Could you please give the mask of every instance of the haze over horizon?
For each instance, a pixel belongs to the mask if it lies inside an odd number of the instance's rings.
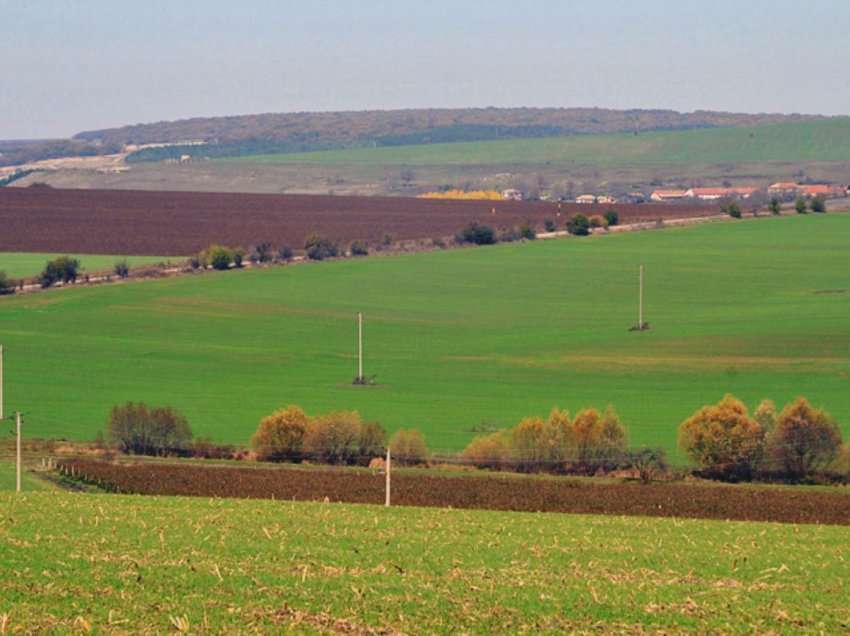
[[[176,4],[162,0],[120,5],[102,0],[74,4],[54,0],[33,4],[4,2],[0,35],[6,67],[14,70],[0,85],[0,139],[67,137],[81,131],[165,120],[271,112],[367,110],[469,107],[582,107],[801,113],[833,115],[850,114],[850,80],[844,68],[850,24],[850,7],[837,0],[814,0],[806,6],[806,23],[799,22],[799,4],[788,0],[755,0],[743,6],[732,0],[686,4],[647,0],[638,6],[613,0],[562,2],[541,0],[523,14],[508,0],[456,4],[441,0],[424,5],[407,1],[358,3],[351,0],[290,5],[269,0],[256,0],[236,7],[221,0],[190,0]]]

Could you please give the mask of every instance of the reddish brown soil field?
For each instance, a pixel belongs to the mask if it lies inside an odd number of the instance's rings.
[[[531,478],[493,475],[483,476],[444,476],[396,472],[392,480],[392,499],[398,505],[528,511],[723,519],[850,525],[850,494],[838,491],[723,485],[608,483],[562,478]],[[147,463],[121,464],[95,460],[72,460],[60,464],[65,472],[72,470],[85,481],[125,493],[216,497],[288,499],[380,504],[384,502],[384,475],[345,469],[252,468]]]
[[[717,206],[640,204],[607,206],[563,204],[558,218],[558,204],[538,202],[447,201],[406,198],[132,191],[120,190],[69,190],[45,188],[0,188],[0,251],[63,252],[85,254],[112,254],[176,256],[193,254],[213,242],[246,247],[261,242],[300,248],[311,231],[344,243],[357,239],[378,242],[387,233],[397,240],[446,237],[453,235],[474,219],[502,229],[529,221],[541,230],[544,218],[552,218],[562,230],[567,217],[578,211],[587,214],[602,214],[608,209],[617,209],[622,223],[709,215],[717,213]]]

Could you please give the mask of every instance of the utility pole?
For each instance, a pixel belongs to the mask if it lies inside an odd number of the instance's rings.
[[[644,330],[643,308],[644,302],[644,265],[641,263],[639,273],[639,313],[638,330]]]
[[[391,501],[391,451],[388,445],[386,459],[385,480],[386,484],[385,489],[385,507],[390,507]]]
[[[21,431],[22,417],[20,412],[15,412],[16,426],[16,492],[20,493],[22,489],[22,448]]]
[[[363,370],[363,316],[362,312],[358,312],[358,371],[357,382],[362,384],[364,379]]]

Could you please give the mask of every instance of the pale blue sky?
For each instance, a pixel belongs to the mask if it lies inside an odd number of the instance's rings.
[[[505,106],[591,106],[850,114],[850,0],[526,0],[436,1],[275,0],[0,0],[0,139],[65,136],[87,129],[186,117],[284,111],[420,107]]]

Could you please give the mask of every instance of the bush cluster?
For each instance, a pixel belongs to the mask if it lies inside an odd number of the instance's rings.
[[[206,268],[211,267],[216,270],[226,270],[233,266],[238,268],[242,266],[245,253],[243,249],[239,247],[233,248],[217,244],[212,244],[200,252],[192,261],[192,266]]]
[[[572,419],[567,411],[553,409],[548,418],[526,417],[511,429],[477,437],[473,439],[463,452],[463,458],[478,467],[498,470],[511,469],[523,472],[547,472],[592,474],[600,470],[610,470],[622,465],[626,447],[626,431],[615,411],[610,406],[601,413],[593,408],[582,410]]]
[[[292,405],[284,409],[280,409],[262,419],[250,443],[259,459],[271,461],[290,461],[297,462],[308,460],[330,464],[368,464],[369,460],[386,452],[386,433],[382,426],[375,422],[364,422],[358,413],[353,411],[339,411],[317,416],[308,416],[300,407]]]
[[[461,231],[456,238],[458,243],[465,243],[479,245],[491,245],[497,242],[495,231],[489,226],[477,223],[478,222],[472,222]]]
[[[169,407],[149,407],[145,404],[129,402],[123,405],[112,407],[107,423],[107,438],[124,453],[157,456],[186,454],[192,440],[192,432],[186,418]]]
[[[608,226],[615,226],[619,225],[619,216],[617,210],[610,209],[605,213],[604,217],[607,222]]]
[[[80,261],[69,256],[61,256],[47,262],[45,267],[39,276],[38,280],[42,288],[48,288],[58,282],[68,283],[75,282],[79,274],[80,266]]]
[[[10,295],[15,293],[17,284],[17,281],[7,276],[6,271],[0,271],[0,295]]]
[[[569,234],[577,236],[585,236],[589,235],[591,226],[590,221],[584,214],[578,213],[574,215],[567,221],[566,228]]]
[[[336,243],[313,232],[305,241],[305,251],[308,258],[312,260],[322,260],[329,258],[335,257],[339,254],[339,249]]]
[[[745,405],[733,396],[727,395],[716,404],[703,407],[682,423],[679,429],[679,445],[704,476],[731,481],[767,478],[800,481],[815,478],[820,475],[841,472],[841,465],[836,463],[842,452],[842,437],[836,421],[824,410],[813,407],[805,398],[800,397],[784,407],[778,415],[772,402],[765,399],[751,416]]]

